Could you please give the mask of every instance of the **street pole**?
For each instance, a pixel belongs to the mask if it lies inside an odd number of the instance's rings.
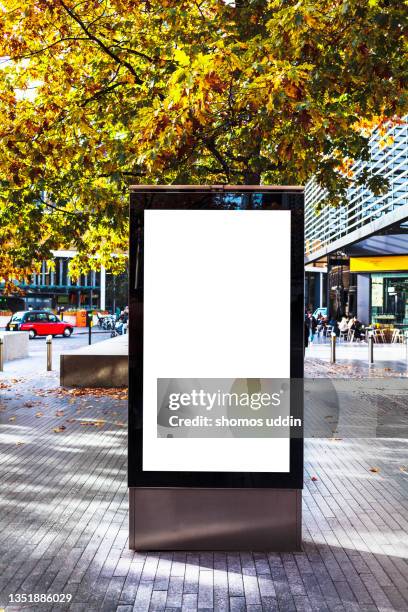
[[[47,371],[51,371],[52,369],[52,335],[48,335],[46,339],[47,353]]]
[[[91,345],[92,339],[92,335],[93,315],[93,311],[88,311],[87,314],[88,334],[88,344]]]
[[[408,360],[408,331],[407,329],[404,333],[405,347],[406,357],[407,362]]]
[[[369,331],[368,344],[368,356],[369,364],[370,366],[374,364],[374,340],[373,333]]]
[[[4,341],[2,337],[0,337],[0,372],[3,372],[4,368]]]
[[[333,363],[333,365],[336,361],[336,336],[335,332],[332,332],[331,337],[331,363]]]

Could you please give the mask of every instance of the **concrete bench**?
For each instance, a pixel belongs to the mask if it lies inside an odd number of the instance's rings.
[[[128,335],[122,335],[95,344],[60,354],[60,385],[67,387],[83,387],[94,388],[103,387],[107,388],[118,387],[126,387],[128,383]]]
[[[0,331],[0,336],[3,340],[4,361],[9,361],[30,356],[29,355],[29,336],[28,332],[14,332]]]

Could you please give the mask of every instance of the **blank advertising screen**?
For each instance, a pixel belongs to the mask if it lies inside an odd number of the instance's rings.
[[[144,339],[143,410],[143,470],[162,471],[289,472],[289,437],[266,437],[234,435],[232,428],[224,427],[225,432],[217,432],[212,400],[222,393],[229,400],[225,417],[245,419],[245,411],[251,419],[258,417],[261,410],[243,406],[244,400],[234,403],[236,393],[258,393],[248,388],[248,379],[259,380],[259,392],[267,394],[267,389],[261,386],[261,379],[290,379],[290,211],[218,210],[144,210]],[[170,423],[160,423],[160,409],[167,396],[172,400],[168,419]],[[227,379],[227,383],[217,384],[219,379]],[[157,397],[161,391],[166,397]],[[192,382],[183,385],[185,379]]]
[[[195,190],[178,193],[134,193],[131,210],[130,260],[129,445],[129,487],[302,487],[302,392],[294,384],[303,374],[303,195],[272,192],[252,194],[244,193],[215,193],[204,188],[202,192]],[[299,227],[300,236],[294,240],[294,226]]]

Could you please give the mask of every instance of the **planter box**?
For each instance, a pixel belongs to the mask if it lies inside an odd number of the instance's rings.
[[[3,347],[4,353],[4,361],[9,361],[21,358],[28,357],[29,353],[29,336],[28,332],[0,332],[0,338],[2,338],[4,343]]]

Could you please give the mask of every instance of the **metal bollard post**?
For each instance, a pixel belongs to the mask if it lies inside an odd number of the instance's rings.
[[[4,341],[2,337],[0,337],[0,372],[3,372],[4,368]]]
[[[332,331],[331,338],[331,363],[336,363],[336,334],[333,332]]]
[[[373,365],[374,363],[374,340],[373,333],[369,331],[368,342],[368,357],[369,365]]]
[[[47,371],[51,371],[52,369],[52,336],[48,335],[46,339],[47,353]]]

